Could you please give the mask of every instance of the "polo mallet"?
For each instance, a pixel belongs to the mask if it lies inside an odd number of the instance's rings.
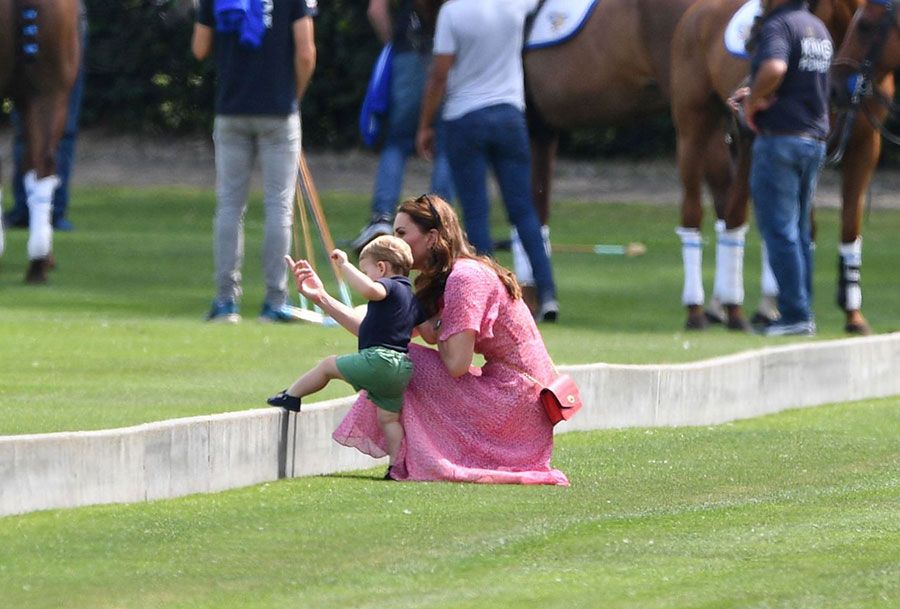
[[[300,198],[299,191],[295,191],[294,203],[299,217],[307,259],[315,271],[315,263],[314,254],[305,207]],[[299,319],[322,325],[325,323],[325,317],[317,306],[315,310],[310,309],[309,304],[305,296],[300,292],[300,307],[290,307],[289,309],[292,315]],[[295,260],[300,259],[300,240],[296,222],[292,222],[293,238],[293,251]]]
[[[632,242],[624,245],[616,244],[599,244],[593,245],[571,244],[553,244],[551,249],[555,252],[574,253],[591,253],[599,255],[618,255],[628,257],[643,255],[647,249],[643,243],[637,242]]]
[[[298,184],[305,200],[310,207],[322,244],[328,254],[334,275],[337,282],[342,302],[349,307],[353,306],[349,290],[339,268],[330,258],[330,254],[335,248],[334,243],[307,163],[305,155],[301,149],[299,164]]]

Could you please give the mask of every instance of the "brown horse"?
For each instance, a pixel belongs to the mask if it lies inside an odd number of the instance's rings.
[[[45,283],[52,258],[52,236],[51,209],[53,193],[58,182],[55,172],[55,152],[65,125],[69,95],[77,74],[81,55],[78,28],[79,0],[0,0],[0,98],[10,96],[20,118],[25,138],[25,149],[23,166],[30,218],[28,248],[30,263],[25,280],[32,283]]]
[[[546,225],[549,215],[550,187],[559,131],[589,126],[627,124],[644,117],[661,114],[668,109],[670,101],[670,45],[677,22],[695,0],[600,0],[577,35],[559,45],[526,51],[524,61],[532,134],[532,175],[534,200],[542,223]]]
[[[743,282],[741,275],[743,236],[747,220],[749,159],[748,138],[736,135],[735,157],[730,156],[726,138],[733,121],[725,101],[749,74],[748,62],[729,53],[722,42],[728,21],[746,0],[699,0],[685,15],[675,33],[672,47],[673,113],[678,139],[678,160],[683,186],[682,229],[697,231],[700,227],[703,213],[700,182],[704,176],[711,187],[717,216],[725,222],[718,230],[720,238],[717,254],[715,293],[723,292],[729,328],[746,328],[742,312]],[[865,334],[871,331],[860,310],[861,298],[858,281],[861,252],[860,227],[864,196],[874,171],[880,151],[881,138],[871,125],[857,120],[849,133],[842,168],[842,221],[838,302],[846,313],[846,332]],[[827,25],[836,44],[842,40],[853,15],[864,0],[820,0],[810,4]],[[684,298],[688,313],[687,327],[705,326],[701,285],[699,299]],[[686,284],[690,278],[699,277],[699,259],[693,258],[694,268],[689,268],[688,243],[685,247],[686,298],[691,291]],[[891,74],[881,74],[880,85],[887,94],[893,95],[893,80]],[[872,106],[871,112],[883,116],[883,110]]]

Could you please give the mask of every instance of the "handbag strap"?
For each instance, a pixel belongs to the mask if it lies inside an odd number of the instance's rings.
[[[546,384],[539,381],[533,376],[524,370],[513,364],[509,362],[499,362],[502,364],[523,376],[542,389],[544,389],[548,386]],[[559,374],[552,362],[554,373],[559,377]]]

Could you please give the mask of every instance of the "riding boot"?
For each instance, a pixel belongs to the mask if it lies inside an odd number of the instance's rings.
[[[29,210],[29,237],[27,246],[29,259],[34,260],[45,259],[49,257],[52,250],[52,242],[53,232],[51,219],[53,194],[59,182],[59,178],[53,175],[37,180],[35,170],[30,170],[23,178],[26,190]]]
[[[861,254],[862,241],[860,236],[855,241],[848,243],[841,243],[839,247],[837,304],[843,311],[855,311],[861,309],[862,297],[860,284]]]

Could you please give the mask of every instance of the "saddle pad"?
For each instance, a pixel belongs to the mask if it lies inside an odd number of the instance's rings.
[[[748,0],[732,17],[727,26],[724,35],[724,43],[727,51],[738,58],[745,59],[750,59],[745,48],[745,44],[749,36],[755,17],[762,13],[762,8],[760,0]]]
[[[532,50],[561,44],[576,35],[580,30],[592,12],[599,0],[546,0],[539,10],[525,42],[525,50]]]

